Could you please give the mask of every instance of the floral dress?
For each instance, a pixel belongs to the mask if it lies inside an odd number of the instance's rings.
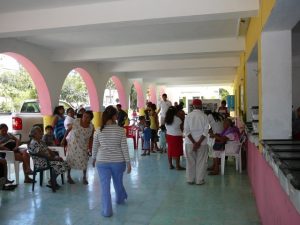
[[[94,127],[92,123],[91,122],[88,128],[81,127],[80,123],[81,119],[76,119],[73,123],[68,142],[66,160],[69,166],[74,169],[86,170],[87,169],[88,159],[88,150],[89,140],[93,133]]]
[[[47,145],[43,142],[39,142],[35,140],[32,140],[29,145],[28,148],[29,152],[36,154],[37,153],[43,153],[48,154],[48,149]],[[53,168],[56,175],[63,174],[68,168],[68,164],[64,161],[49,161],[51,167]],[[43,158],[35,156],[32,156],[33,161],[35,168],[43,169],[48,167],[47,160]]]

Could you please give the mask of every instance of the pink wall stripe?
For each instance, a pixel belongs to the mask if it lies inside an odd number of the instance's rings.
[[[247,164],[248,174],[252,187],[254,193],[259,214],[263,225],[300,225],[300,216],[299,214],[291,202],[288,196],[283,189],[282,189],[278,179],[274,173],[272,169],[265,160],[254,144],[248,141]]]

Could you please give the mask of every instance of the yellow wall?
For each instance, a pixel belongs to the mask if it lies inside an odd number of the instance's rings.
[[[258,49],[258,72],[259,108],[259,133],[261,138],[262,132],[261,126],[262,116],[261,112],[262,108],[262,100],[261,96],[262,90],[261,65],[261,32],[269,17],[276,2],[276,0],[260,0],[260,9],[257,17],[253,17],[250,21],[248,30],[245,39],[245,52],[240,55],[240,65],[237,70],[237,74],[234,82],[234,86],[236,97],[236,116],[241,117],[239,112],[240,106],[240,85],[243,85],[244,89],[244,107],[243,111],[246,113],[247,108],[247,104],[246,81],[247,75],[245,70],[247,61],[251,54],[254,47],[257,43]]]

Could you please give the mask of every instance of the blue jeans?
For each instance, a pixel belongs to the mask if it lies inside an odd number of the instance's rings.
[[[116,197],[116,204],[120,204],[124,203],[125,199],[127,199],[127,194],[125,189],[123,185],[123,174],[126,168],[126,163],[124,162],[118,162],[116,163],[97,163],[96,165],[98,172],[100,180],[101,190],[102,190],[101,194],[102,204],[102,215],[106,217],[112,216],[113,212],[112,211],[112,205],[110,189],[111,177],[113,180],[113,184],[115,189]]]

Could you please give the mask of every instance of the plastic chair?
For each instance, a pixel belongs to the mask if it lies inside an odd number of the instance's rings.
[[[126,130],[126,136],[127,138],[131,138],[133,139],[134,149],[137,149],[137,142],[136,144],[137,138],[137,127],[135,126],[124,126],[124,127]]]
[[[29,153],[32,157],[34,162],[35,157],[36,158],[42,158],[47,161],[47,166],[42,168],[37,167],[34,163],[33,177],[32,190],[34,193],[35,181],[37,173],[40,173],[40,186],[44,185],[43,184],[43,175],[44,171],[50,170],[50,175],[51,187],[53,192],[56,192],[56,183],[54,171],[50,164],[49,160],[45,157],[39,156],[33,153],[29,152]],[[62,184],[64,184],[64,176],[62,173],[61,176]]]
[[[13,164],[14,165],[15,173],[16,184],[19,184],[19,171],[20,167],[19,165],[23,162],[15,160],[15,156],[13,151],[1,150],[0,149],[0,153],[4,153],[6,154],[5,158],[7,162],[8,166],[8,174],[10,175],[11,173],[10,164]]]
[[[225,150],[221,153],[221,175],[224,175],[225,165],[225,157],[228,156],[232,156],[235,158],[236,166],[236,171],[240,171],[238,172],[242,173],[242,159],[241,155],[243,144],[244,144],[246,140],[246,136],[244,135],[242,135],[239,143],[234,143],[229,141],[225,146]],[[236,149],[235,151],[231,152],[226,151],[226,149],[232,148]],[[237,153],[232,153],[235,152]]]

